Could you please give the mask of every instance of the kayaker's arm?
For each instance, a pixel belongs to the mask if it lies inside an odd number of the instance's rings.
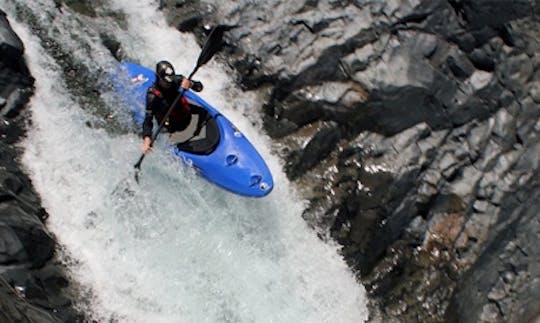
[[[153,119],[154,115],[153,111],[154,111],[153,107],[155,99],[155,96],[150,89],[147,93],[147,102],[144,121],[143,122],[143,133],[142,131],[143,141],[142,150],[144,154],[150,150],[151,150],[151,140],[153,128]]]

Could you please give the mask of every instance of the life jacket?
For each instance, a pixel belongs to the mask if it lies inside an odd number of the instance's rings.
[[[181,102],[182,109],[187,112],[189,111],[189,103],[186,97],[183,95],[180,100]],[[153,87],[152,92],[154,95],[161,99],[164,99],[163,95],[160,90],[156,89],[158,88]]]
[[[183,95],[180,99],[180,103],[182,110],[183,114],[190,114],[189,102],[188,102],[187,98]],[[176,109],[173,109],[173,110],[169,116],[165,121],[164,125],[168,128],[170,124],[169,120],[171,119],[175,119],[175,116],[179,118],[178,113]],[[161,91],[155,87],[152,87],[152,92],[154,95],[164,101],[164,97]]]

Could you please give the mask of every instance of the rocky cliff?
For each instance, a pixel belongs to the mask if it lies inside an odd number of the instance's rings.
[[[538,238],[540,230],[539,178],[540,142],[540,3],[532,0],[468,0],[308,1],[238,2],[230,3],[162,1],[162,6],[172,24],[184,31],[191,30],[201,34],[204,25],[226,23],[235,27],[228,34],[225,58],[237,73],[239,83],[248,91],[258,91],[266,98],[262,112],[266,131],[278,144],[277,149],[287,162],[286,172],[311,203],[303,215],[324,239],[336,239],[342,246],[342,254],[367,288],[373,301],[372,320],[391,321],[524,322],[540,315],[540,278]]]

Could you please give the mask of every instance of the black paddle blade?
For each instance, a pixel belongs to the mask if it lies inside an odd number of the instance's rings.
[[[218,25],[213,28],[208,37],[202,50],[197,63],[197,68],[203,65],[210,60],[215,53],[221,48],[223,35],[225,31],[226,31],[232,28],[226,25]]]
[[[136,183],[138,184],[139,182],[139,173],[141,169],[141,165],[143,160],[144,160],[145,154],[142,154],[141,156],[135,165],[134,164],[135,173],[134,175]]]
[[[137,184],[139,184],[139,176],[140,168],[136,168],[135,171],[134,177]]]

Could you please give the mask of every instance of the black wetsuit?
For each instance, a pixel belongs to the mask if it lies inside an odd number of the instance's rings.
[[[146,112],[143,124],[143,137],[152,137],[153,121],[154,116],[159,125],[161,123],[171,105],[179,94],[179,89],[182,76],[178,76],[172,85],[167,89],[160,87],[158,81],[148,88],[146,99]],[[199,115],[205,112],[200,109],[191,109],[186,98],[184,97],[178,100],[165,123],[165,127],[170,133],[185,130],[189,125],[191,121],[191,117],[192,113],[199,114],[198,129],[202,123],[205,116]],[[194,80],[192,89],[198,92],[202,89],[202,84]]]

